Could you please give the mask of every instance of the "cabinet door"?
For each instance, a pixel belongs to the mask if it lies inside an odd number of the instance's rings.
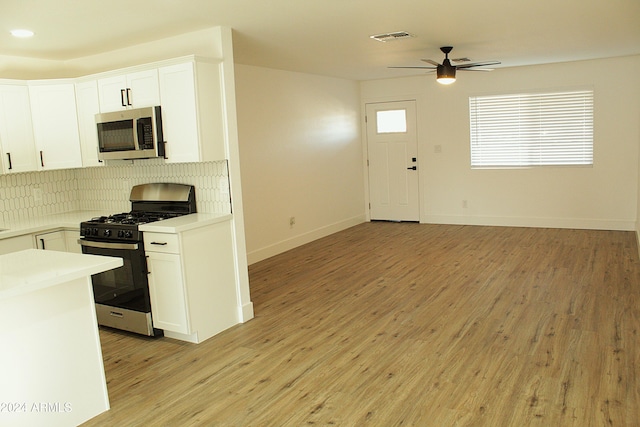
[[[121,75],[100,79],[97,82],[99,93],[99,108],[102,113],[107,112],[123,110],[127,108],[126,93],[127,84],[126,75]]]
[[[40,234],[35,236],[37,247],[39,249],[66,252],[67,250],[66,244],[65,235],[64,231],[58,231],[54,232]]]
[[[159,75],[162,107],[163,135],[166,143],[165,148],[165,157],[167,163],[188,162],[195,162],[202,161],[200,154],[199,143],[200,145],[196,105],[194,70],[192,62],[173,66],[159,68]]]
[[[100,112],[109,112],[123,110],[129,108],[136,108],[160,105],[160,100],[158,82],[158,74],[156,69],[152,69],[128,74],[104,78],[98,80]]]
[[[95,120],[95,115],[100,112],[99,107],[99,100],[98,93],[97,82],[95,80],[76,84],[76,97],[78,124],[81,148],[82,162],[82,167],[103,166],[105,163],[98,159],[98,145],[97,128]]]
[[[163,253],[147,252],[147,259],[149,287],[151,302],[153,325],[156,328],[179,333],[189,334],[190,330],[181,265],[180,255]]]
[[[216,63],[200,62],[188,62],[171,66],[161,67],[158,71],[159,77],[166,156],[166,163],[195,162],[222,160],[226,158],[225,139],[225,122],[223,118],[223,97],[221,87],[220,65]]]
[[[29,87],[35,142],[41,169],[46,170],[82,167],[82,163],[75,96],[75,89],[73,83],[62,83],[58,84],[51,84],[35,85]]]
[[[129,92],[129,102],[132,107],[137,108],[161,105],[159,90],[158,74],[157,69],[154,69],[130,74],[127,76]]]
[[[34,171],[38,169],[36,151],[31,118],[31,113],[28,87],[24,85],[0,85],[0,143],[2,147],[2,161],[4,173]]]

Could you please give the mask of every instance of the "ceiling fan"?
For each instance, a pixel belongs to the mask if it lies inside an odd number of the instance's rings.
[[[454,47],[450,46],[444,46],[439,49],[445,54],[445,58],[441,64],[430,59],[423,59],[421,60],[432,65],[429,66],[388,67],[391,68],[415,68],[433,70],[437,73],[437,81],[442,84],[450,84],[454,82],[456,78],[456,70],[467,71],[494,71],[490,68],[474,69],[476,67],[482,67],[500,64],[500,61],[489,61],[481,62],[465,63],[458,65],[452,65],[448,55]],[[453,62],[463,62],[469,60],[465,58],[458,59],[454,59]]]

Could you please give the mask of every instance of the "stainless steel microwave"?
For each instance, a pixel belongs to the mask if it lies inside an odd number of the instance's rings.
[[[137,159],[157,157],[165,157],[162,125],[161,106],[132,109],[107,113],[95,114],[98,138],[98,158],[102,160],[125,159]]]

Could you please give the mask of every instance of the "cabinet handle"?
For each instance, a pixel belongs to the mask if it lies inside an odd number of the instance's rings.
[[[129,88],[126,89],[127,97],[127,105],[131,106],[132,104],[132,102],[131,89]]]
[[[125,100],[125,89],[121,89],[121,105],[124,107],[126,107]]]
[[[151,245],[158,245],[163,246],[169,244],[166,242],[150,242]]]
[[[45,165],[44,166],[43,156],[43,152],[42,150],[38,153],[40,153],[41,166],[44,167]]]
[[[7,153],[8,161],[8,170],[11,170],[12,168],[12,164],[11,157],[10,153]]]
[[[43,250],[46,250],[45,246],[45,242],[44,239],[41,238],[40,240],[41,244]]]

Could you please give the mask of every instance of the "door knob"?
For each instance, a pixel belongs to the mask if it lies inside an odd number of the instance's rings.
[[[409,167],[406,169],[411,170],[417,170],[417,167],[415,166],[411,166],[413,167]]]

